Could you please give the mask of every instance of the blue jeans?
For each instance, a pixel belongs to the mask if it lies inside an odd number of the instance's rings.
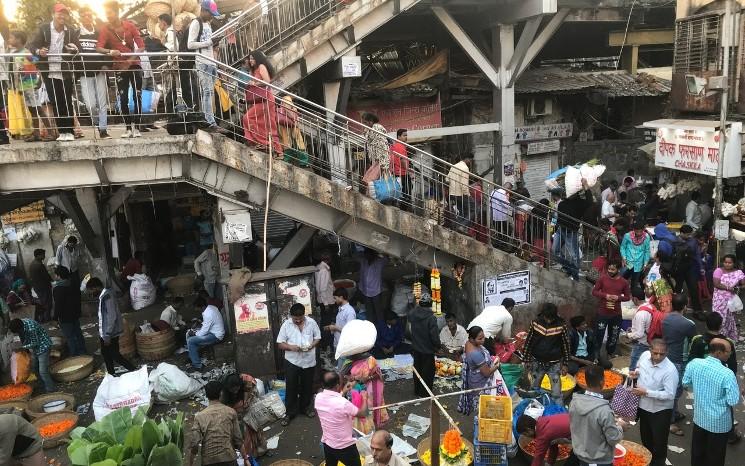
[[[67,322],[60,322],[60,327],[66,340],[68,347],[71,356],[75,356],[82,355],[86,353],[84,338],[80,326],[80,322],[76,319],[75,321]]]
[[[676,415],[678,411],[678,401],[681,396],[683,391],[682,380],[684,372],[686,367],[686,363],[673,362],[675,366],[678,371],[679,381],[678,386],[676,390],[673,408],[672,409],[671,420],[671,424],[673,424],[675,420]]]
[[[200,347],[213,345],[219,341],[217,337],[213,334],[209,333],[207,335],[201,336],[194,336],[187,339],[187,343],[188,351],[192,366],[197,369],[202,367],[202,364],[199,352]]]
[[[639,342],[635,342],[632,348],[632,351],[630,357],[630,363],[629,370],[632,371],[636,368],[638,361],[640,357],[645,351],[649,350],[649,346],[643,344]]]
[[[579,278],[579,255],[578,232],[574,230],[565,227],[559,226],[556,231],[552,248],[552,254],[557,257],[559,262],[567,273],[575,280]]]
[[[216,123],[214,115],[213,103],[214,99],[214,89],[216,78],[216,68],[214,65],[202,63],[198,63],[196,66],[198,73],[198,77],[201,99],[201,109],[205,116],[206,122],[210,125],[215,125]]]
[[[56,385],[51,376],[49,369],[49,352],[48,350],[43,353],[38,354],[35,352],[32,353],[32,358],[34,370],[39,380],[43,382],[45,390],[48,393],[56,391]]]

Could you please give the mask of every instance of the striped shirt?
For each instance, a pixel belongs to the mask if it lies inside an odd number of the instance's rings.
[[[22,319],[23,327],[23,334],[21,341],[24,348],[33,350],[37,354],[48,352],[52,345],[51,341],[45,329],[38,323],[34,320],[30,319]]]
[[[725,433],[731,430],[733,423],[730,407],[734,406],[738,403],[740,396],[736,377],[733,372],[722,364],[720,360],[712,356],[708,356],[704,359],[695,359],[689,362],[684,373],[682,382],[685,387],[692,387],[694,396],[694,423],[701,428],[713,433]]]

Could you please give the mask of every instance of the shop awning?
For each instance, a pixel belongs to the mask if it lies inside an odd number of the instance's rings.
[[[719,130],[719,121],[705,120],[675,119],[660,119],[646,122],[641,126],[651,128],[662,128],[686,130],[697,130],[713,132]]]

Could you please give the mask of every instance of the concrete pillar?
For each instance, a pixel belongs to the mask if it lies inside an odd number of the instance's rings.
[[[514,53],[514,25],[503,24],[492,27],[492,60],[494,67],[498,69],[501,86],[493,88],[493,121],[501,122],[501,131],[494,134],[494,166],[493,179],[495,183],[502,184],[504,180],[504,165],[509,162],[513,154],[515,121],[514,116],[514,87],[508,87],[511,73],[509,65]]]
[[[346,186],[349,184],[347,173],[348,167],[346,146],[342,140],[337,141],[322,136],[322,140],[326,138],[326,145],[327,153],[332,172],[331,179],[336,183]],[[324,106],[328,109],[332,109],[339,114],[340,102],[345,101],[343,106],[346,111],[346,101],[348,97],[349,80],[338,80],[323,83],[324,97]],[[335,116],[332,112],[327,112],[327,123],[330,128],[329,134],[337,133],[339,129],[332,128],[336,120]],[[345,86],[347,88],[346,97],[344,95]]]
[[[115,286],[113,274],[115,267],[111,253],[111,242],[113,237],[108,225],[109,214],[102,211],[102,206],[99,202],[97,189],[93,188],[80,188],[75,190],[75,198],[83,214],[83,218],[76,218],[69,212],[88,249],[92,252],[91,269],[91,275],[99,277],[105,285],[110,287]],[[88,230],[92,231],[92,237],[84,233]]]

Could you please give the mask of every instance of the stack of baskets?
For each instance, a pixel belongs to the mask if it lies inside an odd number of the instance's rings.
[[[174,29],[178,31],[183,24],[188,24],[199,14],[201,9],[199,0],[149,0],[146,5],[144,11],[147,17],[147,29],[150,36],[159,40],[163,39],[165,32],[160,29],[158,17],[165,13],[171,15],[174,19]]]
[[[135,331],[137,351],[141,358],[147,361],[155,361],[164,359],[172,355],[176,348],[176,344],[175,333],[173,329],[169,327],[168,329],[156,332],[143,334],[139,329]]]
[[[512,401],[510,397],[503,396],[481,395],[479,399],[479,413],[474,419],[474,466],[507,466],[507,447],[512,441]]]

